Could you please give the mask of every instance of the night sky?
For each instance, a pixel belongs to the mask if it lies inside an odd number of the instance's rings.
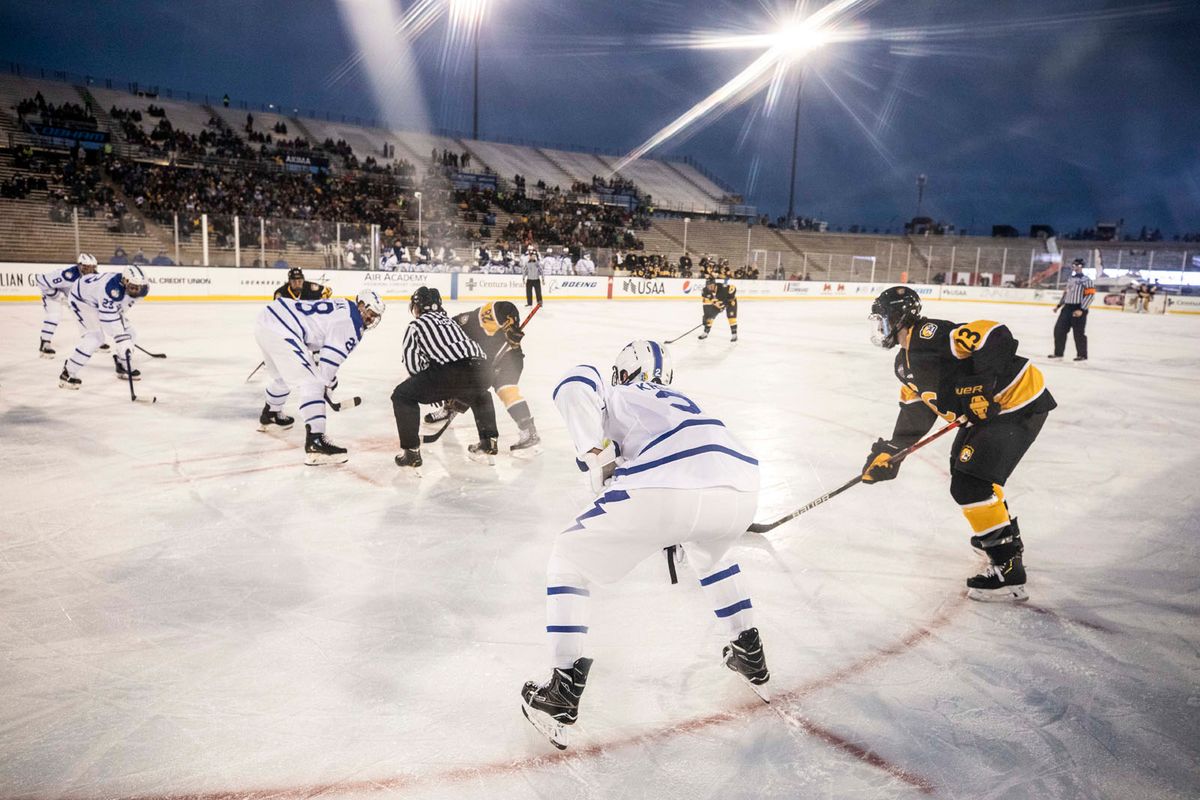
[[[1126,233],[1157,226],[1168,236],[1200,230],[1200,2],[1138,3],[1041,0],[873,0],[856,18],[871,38],[818,49],[807,62],[801,114],[796,211],[843,227],[854,224],[897,230],[916,212],[916,175],[928,174],[924,213],[976,233],[990,233],[991,225],[1049,223],[1062,232],[1124,218]],[[409,100],[374,99],[362,70],[332,82],[338,68],[359,49],[336,3],[325,0],[72,1],[0,4],[0,57],[10,61],[281,105],[380,118],[470,132],[470,49],[447,46],[449,25],[442,19],[407,43],[385,35],[399,55],[412,48],[411,96],[424,97],[424,110]],[[697,31],[756,32],[772,28],[773,3],[687,2],[680,0],[491,0],[481,38],[481,138],[528,140],[622,153],[632,149],[751,62],[762,51],[670,49],[660,39]],[[772,217],[785,213],[798,69],[793,65],[777,106],[765,114],[765,89],[709,120],[685,139],[668,142],[657,155],[692,155]],[[345,0],[345,6],[368,10],[388,0]],[[899,29],[922,32],[903,41],[886,35]],[[397,18],[415,2],[392,2]],[[378,46],[371,48],[375,62],[390,56]]]

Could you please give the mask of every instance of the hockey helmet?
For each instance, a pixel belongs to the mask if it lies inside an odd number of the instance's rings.
[[[129,265],[124,268],[122,272],[122,283],[126,292],[130,297],[139,298],[145,296],[148,292],[149,284],[144,272],[140,266],[136,265]]]
[[[433,287],[422,286],[414,291],[410,299],[410,311],[414,316],[418,316],[417,311],[425,312],[442,310],[442,299],[439,290]]]
[[[377,326],[381,320],[385,309],[385,304],[376,292],[365,288],[356,297],[356,302],[363,313],[363,320],[364,328],[369,330]]]
[[[79,268],[81,273],[86,274],[93,274],[97,271],[98,263],[96,257],[88,253],[80,253],[77,259],[76,263]]]
[[[912,326],[921,316],[921,304],[919,296],[915,290],[904,286],[894,286],[884,291],[874,300],[868,319],[871,323],[871,341],[876,346],[889,349],[897,345],[900,331],[904,328]]]
[[[513,327],[520,327],[520,315],[516,305],[508,301],[497,301],[492,306],[495,319],[497,324],[502,327],[510,322]]]
[[[666,347],[658,342],[646,340],[636,340],[626,345],[619,353],[615,360],[612,373],[612,385],[628,384],[637,381],[644,381],[661,385],[670,385],[673,379],[673,368],[671,356]]]

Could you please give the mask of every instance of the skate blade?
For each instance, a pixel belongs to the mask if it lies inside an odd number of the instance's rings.
[[[496,462],[495,456],[491,454],[475,453],[468,452],[468,457],[472,462],[490,466],[494,466]]]
[[[71,384],[65,381],[59,381],[59,387],[71,390],[78,390],[81,388],[81,384]]]
[[[569,744],[565,726],[543,712],[533,708],[523,701],[522,710],[525,717],[537,731],[543,735],[556,748],[560,750],[566,750]]]
[[[117,374],[116,378],[121,381],[126,381],[130,380],[126,376],[121,374]],[[135,382],[140,381],[142,377],[138,376],[133,376],[132,379]]]
[[[333,465],[348,462],[348,454],[342,454],[336,455],[328,454],[310,453],[306,455],[305,464],[311,466]]]
[[[269,433],[275,431],[286,431],[291,429],[294,425],[290,425],[283,426],[275,424],[260,424],[257,428],[258,432]]]
[[[523,459],[531,459],[543,454],[543,449],[539,444],[532,447],[510,450],[510,453],[513,457]]]
[[[47,360],[52,360],[56,358],[56,353],[39,352],[40,358]]]
[[[1028,593],[1023,585],[1002,587],[994,589],[967,588],[967,598],[982,602],[1020,602],[1027,601],[1029,597]]]

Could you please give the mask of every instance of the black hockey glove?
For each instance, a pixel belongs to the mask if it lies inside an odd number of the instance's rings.
[[[947,392],[945,406],[958,416],[966,416],[968,422],[978,424],[988,422],[999,416],[1001,408],[992,395],[992,381],[986,380],[978,376],[964,376],[956,379]],[[938,407],[944,407],[940,397]]]
[[[870,454],[864,464],[862,480],[865,484],[894,479],[898,474],[901,463],[893,458],[901,449],[890,442],[880,438],[872,445]]]
[[[514,325],[505,328],[505,337],[512,348],[519,348],[521,341],[525,336],[525,332],[518,327]]]

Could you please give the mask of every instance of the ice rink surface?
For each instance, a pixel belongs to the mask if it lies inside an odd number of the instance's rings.
[[[589,653],[595,660],[570,751],[556,752],[521,717],[518,692],[524,680],[548,677],[544,632],[544,566],[553,539],[590,500],[549,395],[562,371],[583,362],[607,372],[618,348],[633,337],[672,338],[699,321],[699,302],[552,302],[529,324],[524,388],[546,448],[531,462],[506,455],[516,430],[499,405],[502,455],[494,468],[467,462],[470,417],[425,451],[424,477],[399,476],[391,460],[398,446],[387,395],[404,374],[399,350],[408,310],[396,302],[341,371],[342,396],[363,395],[363,406],[330,416],[329,437],[351,450],[348,465],[304,467],[301,427],[277,436],[256,432],[264,381],[244,382],[259,359],[251,329],[260,304],[141,304],[131,312],[143,345],[170,358],[143,361],[139,394],[158,396],[157,405],[132,404],[103,352],[84,371],[81,392],[57,389],[58,362],[36,358],[40,305],[0,306],[0,430],[3,434],[0,572],[0,797],[49,799],[426,798],[1194,798],[1200,795],[1200,417],[1200,318],[1093,313],[1090,363],[1046,362],[1054,316],[1044,307],[932,302],[929,317],[1007,321],[1060,404],[1007,488],[1025,538],[1031,602],[1021,606],[964,601],[963,579],[977,570],[966,524],[948,492],[947,438],[911,458],[895,482],[858,487],[735,551],[750,586],[772,673],[773,706],[765,706],[719,662],[723,639],[693,577],[670,586],[662,558],[649,560],[619,584],[594,591]],[[876,436],[889,436],[897,408],[892,356],[868,344],[865,301],[742,302],[740,343],[731,344],[723,317],[709,340],[675,344],[676,386],[730,426],[764,464],[760,521],[789,511],[854,476]],[[65,321],[55,346],[69,352],[77,330]]]

